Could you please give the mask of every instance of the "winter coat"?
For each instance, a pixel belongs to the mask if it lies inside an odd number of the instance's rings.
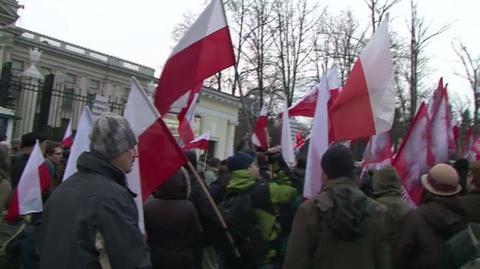
[[[125,175],[122,171],[93,153],[85,152],[79,156],[77,163],[78,172],[74,174],[55,189],[45,205],[40,238],[40,268],[46,269],[83,268],[100,268],[99,259],[104,252],[99,251],[99,247],[96,243],[98,238],[103,238],[104,246],[111,268],[120,269],[151,268],[150,256],[143,235],[139,230],[137,209],[133,199],[134,195],[127,187]]]
[[[349,268],[366,269],[388,268],[388,263],[385,259],[386,243],[385,239],[383,214],[385,210],[382,206],[370,199],[358,188],[353,180],[349,178],[339,178],[327,182],[322,192],[315,198],[304,202],[296,212],[284,265],[284,269],[330,268],[335,269]]]
[[[415,268],[452,268],[449,264],[446,246],[445,242],[458,232],[466,228],[466,223],[460,203],[457,196],[447,197],[440,197],[432,196],[426,198],[425,202],[417,208],[409,211],[401,221],[400,229],[398,239],[393,248],[393,262],[394,268],[404,269]]]
[[[0,213],[5,210],[7,210],[7,205],[9,201],[8,200],[10,196],[11,190],[12,190],[11,185],[8,179],[6,178],[0,178]]]
[[[11,175],[11,181],[12,189],[16,188],[17,185],[19,181],[25,167],[30,155],[29,153],[19,153],[12,158],[12,166],[10,171]]]
[[[199,220],[193,203],[187,199],[189,191],[189,179],[185,179],[181,173],[178,173],[173,176],[154,194],[154,198],[150,200],[144,205],[145,223],[152,261],[153,268],[166,268],[170,269],[177,268],[193,268],[193,254],[192,249],[199,240],[201,229]]]
[[[466,216],[468,221],[471,222],[480,223],[480,190],[475,190],[475,191],[468,194],[464,196],[459,197],[459,198],[461,205],[465,212],[465,216]]]

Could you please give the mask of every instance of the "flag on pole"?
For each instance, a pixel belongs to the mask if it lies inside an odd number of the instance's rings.
[[[392,144],[389,132],[385,132],[380,134],[374,135],[370,138],[363,155],[364,162],[363,167],[364,171],[370,170],[372,169],[377,170],[381,168],[391,164],[391,160],[393,156]]]
[[[20,216],[32,213],[43,212],[42,193],[48,190],[51,184],[51,178],[38,142],[38,139],[29,158],[17,186],[14,190],[6,217],[7,222],[11,223],[18,219]]]
[[[256,146],[262,149],[267,149],[268,147],[268,135],[267,131],[268,119],[267,113],[268,115],[268,105],[264,104],[262,107],[260,114],[257,119],[255,127],[253,131],[252,138],[252,143]]]
[[[129,122],[133,131],[138,138],[138,156],[131,173],[126,177],[129,179],[136,179],[141,178],[141,195],[144,200],[161,185],[182,166],[187,163],[186,157],[181,151],[177,143],[164,122],[160,117],[157,111],[148,98],[136,79],[132,77],[132,84],[128,100],[125,107],[124,116]]]
[[[73,140],[72,125],[70,120],[69,123],[67,127],[63,138],[62,143],[64,147],[71,148],[73,144]]]
[[[309,91],[304,97],[300,99],[296,102],[288,109],[288,113],[290,117],[300,116],[307,117],[314,117],[315,110],[315,106],[317,101],[317,95],[318,91],[315,87]]]
[[[169,58],[165,64],[158,82],[155,98],[155,105],[159,112],[163,115],[168,112],[171,105],[180,97],[207,78],[220,71],[235,64],[235,59],[229,31],[222,0],[212,0],[203,12],[189,29],[173,50]]]
[[[309,199],[314,197],[321,189],[321,175],[322,177],[321,159],[329,144],[329,123],[328,104],[330,100],[332,92],[330,89],[338,89],[340,85],[337,73],[335,69],[331,69],[321,79],[319,84],[316,87],[318,94],[317,102],[315,110],[315,115],[310,135],[306,170],[305,177],[305,181],[303,193],[303,197]]]
[[[76,134],[72,145],[67,163],[65,169],[63,180],[67,179],[77,171],[77,160],[80,155],[85,151],[89,151],[90,140],[89,136],[92,130],[93,122],[93,117],[91,112],[88,106],[84,106],[78,125]]]
[[[429,167],[439,163],[448,163],[449,159],[449,149],[455,149],[451,126],[451,122],[448,99],[448,95],[446,87],[444,87],[442,78],[440,78],[438,86],[433,95],[428,107],[429,115],[428,142],[430,155],[429,156]]]
[[[428,121],[428,110],[426,105],[422,103],[419,108],[415,117],[407,133],[398,153],[393,161],[392,165],[395,167],[401,179],[403,186],[412,202],[418,205],[422,198],[423,188],[420,181],[420,176],[428,172],[428,140],[427,135]]]
[[[194,148],[200,149],[206,151],[208,151],[208,149],[210,138],[210,134],[208,133],[202,135],[197,137],[183,147],[183,151],[187,151]]]
[[[193,90],[189,92],[189,97],[185,107],[182,108],[177,116],[179,122],[178,131],[179,136],[185,145],[194,139],[195,133],[194,135],[195,125],[194,127],[195,110],[196,104],[200,94],[203,84],[199,83]]]
[[[288,112],[288,107],[287,100],[285,100],[284,110],[282,116],[281,142],[281,148],[282,156],[284,160],[288,166],[293,167],[296,163],[293,145],[292,138],[290,123]]]
[[[330,110],[335,141],[349,140],[357,138],[362,138],[381,133],[390,130],[393,122],[395,106],[395,90],[392,86],[393,76],[393,61],[390,50],[390,43],[388,31],[388,14],[363,50],[360,56],[356,61],[346,82],[338,97]]]

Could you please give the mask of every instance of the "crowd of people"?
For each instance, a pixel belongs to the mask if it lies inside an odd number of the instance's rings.
[[[356,167],[352,153],[342,144],[331,145],[321,159],[322,175],[317,179],[322,181],[323,190],[312,199],[304,200],[303,195],[306,159],[299,154],[296,167],[289,167],[276,149],[259,152],[241,146],[234,155],[223,161],[214,158],[197,160],[197,155],[192,151],[185,153],[193,166],[182,167],[148,198],[140,215],[133,199],[138,195],[129,188],[126,178],[137,155],[136,147],[137,141],[127,121],[119,116],[107,114],[96,119],[90,138],[90,149],[78,157],[76,174],[62,181],[68,151],[59,144],[32,133],[23,136],[19,149],[14,149],[4,142],[0,143],[0,209],[5,212],[36,140],[42,141],[46,164],[52,180],[49,191],[43,194],[44,206],[43,212],[28,215],[14,224],[1,223],[0,268],[84,268],[273,268],[298,269],[321,268],[476,268],[480,250],[480,161],[456,160],[455,165],[437,164],[418,179],[424,189],[422,202],[417,206],[411,203],[404,191],[399,176],[393,167],[388,166],[376,171],[361,173],[361,168]]]

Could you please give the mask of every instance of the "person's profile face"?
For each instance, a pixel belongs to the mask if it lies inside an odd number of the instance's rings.
[[[110,161],[115,166],[121,169],[126,174],[132,171],[132,167],[136,157],[138,157],[136,146],[124,152]]]

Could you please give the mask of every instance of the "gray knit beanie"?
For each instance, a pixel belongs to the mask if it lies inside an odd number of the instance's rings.
[[[92,131],[90,135],[90,150],[100,154],[108,160],[110,160],[120,155],[126,151],[132,148],[137,144],[137,140],[127,120],[121,116],[111,113],[101,115],[97,118],[93,125]]]

